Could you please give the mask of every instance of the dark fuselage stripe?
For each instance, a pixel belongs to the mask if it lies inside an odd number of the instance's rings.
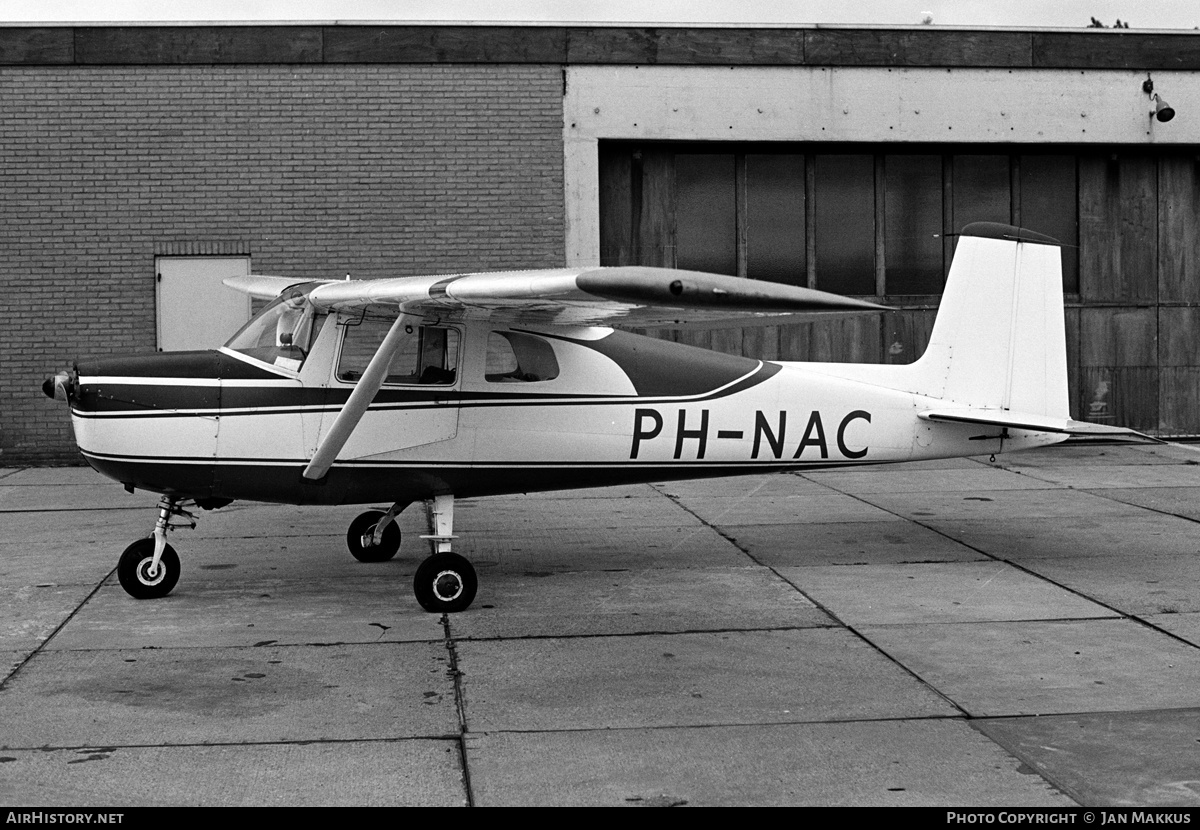
[[[349,395],[350,389],[311,390],[290,388],[248,390],[244,386],[221,390],[221,403],[227,405],[178,407],[178,396],[189,397],[198,391],[184,382],[177,386],[143,386],[132,384],[115,387],[130,397],[117,398],[111,390],[103,394],[89,388],[85,378],[80,380],[85,402],[97,406],[93,409],[74,404],[71,412],[81,418],[207,417],[251,415],[339,412]],[[395,411],[450,407],[461,408],[662,405],[705,402],[729,396],[760,384],[777,373],[779,367],[773,364],[760,363],[757,370],[725,386],[699,395],[672,397],[653,397],[597,395],[584,394],[576,395],[541,396],[534,393],[465,393],[452,390],[383,390],[378,401],[369,407],[369,411]],[[288,397],[321,397],[322,402],[256,406],[248,401],[235,403],[239,399]],[[214,398],[216,390],[205,390]]]

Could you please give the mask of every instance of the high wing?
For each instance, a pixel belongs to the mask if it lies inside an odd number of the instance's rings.
[[[348,309],[377,304],[398,306],[405,314],[450,320],[472,318],[553,325],[616,325],[669,328],[723,324],[752,325],[756,322],[781,322],[780,316],[836,311],[881,311],[884,306],[812,289],[684,270],[633,266],[592,267],[324,282],[309,293],[307,301],[324,310]],[[224,284],[259,297],[276,296],[292,283],[284,277],[231,277]]]

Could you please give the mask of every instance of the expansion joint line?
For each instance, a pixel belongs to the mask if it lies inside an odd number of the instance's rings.
[[[475,806],[475,802],[467,753],[467,727],[465,707],[465,697],[463,692],[462,673],[459,667],[457,651],[451,628],[451,615],[443,613],[441,619],[444,632],[444,641],[449,659],[449,672],[453,681],[456,713],[458,721],[458,749],[468,807]]]
[[[1118,616],[1161,634],[1192,648],[1199,648],[1195,643],[1150,621],[1142,616],[1125,611],[1098,597],[1093,596],[1047,576],[1022,563],[986,551],[952,535],[930,524],[880,505],[876,505],[867,500],[828,485],[823,485],[837,492],[884,511],[975,552],[991,561],[1006,565],[1110,611]],[[1198,521],[1194,518],[1151,508],[1144,508],[1156,513],[1178,517],[1193,522]],[[1123,504],[1127,503],[1093,490],[1082,491]],[[975,716],[967,715],[974,720]],[[1077,488],[1067,487],[1072,490]]]
[[[921,685],[949,705],[965,719],[970,720],[972,716],[963,707],[933,686],[911,669],[866,636],[855,627],[785,577],[774,567],[765,563],[736,541],[730,534],[691,510],[676,497],[659,489],[665,496],[742,552],[749,560],[771,572],[831,619],[868,647],[896,666]],[[840,493],[837,489],[825,485],[821,485]],[[755,495],[753,491],[746,496],[748,497]]]
[[[63,619],[38,645],[5,675],[0,674],[0,691],[22,671],[29,662],[44,651],[46,647],[58,634],[83,608],[100,590],[103,586],[116,572],[115,565]]]

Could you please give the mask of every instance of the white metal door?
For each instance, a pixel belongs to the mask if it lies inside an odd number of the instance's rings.
[[[251,317],[250,296],[224,286],[222,281],[229,277],[250,274],[250,257],[157,257],[156,261],[157,343],[159,351],[167,351],[217,348],[223,344]]]

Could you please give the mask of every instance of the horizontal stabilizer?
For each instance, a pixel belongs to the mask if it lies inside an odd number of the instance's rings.
[[[1158,443],[1166,443],[1155,438],[1127,428],[1086,422],[1037,414],[988,409],[969,409],[932,410],[919,413],[918,417],[924,420],[939,422],[960,423],[1089,437],[1132,438]]]

